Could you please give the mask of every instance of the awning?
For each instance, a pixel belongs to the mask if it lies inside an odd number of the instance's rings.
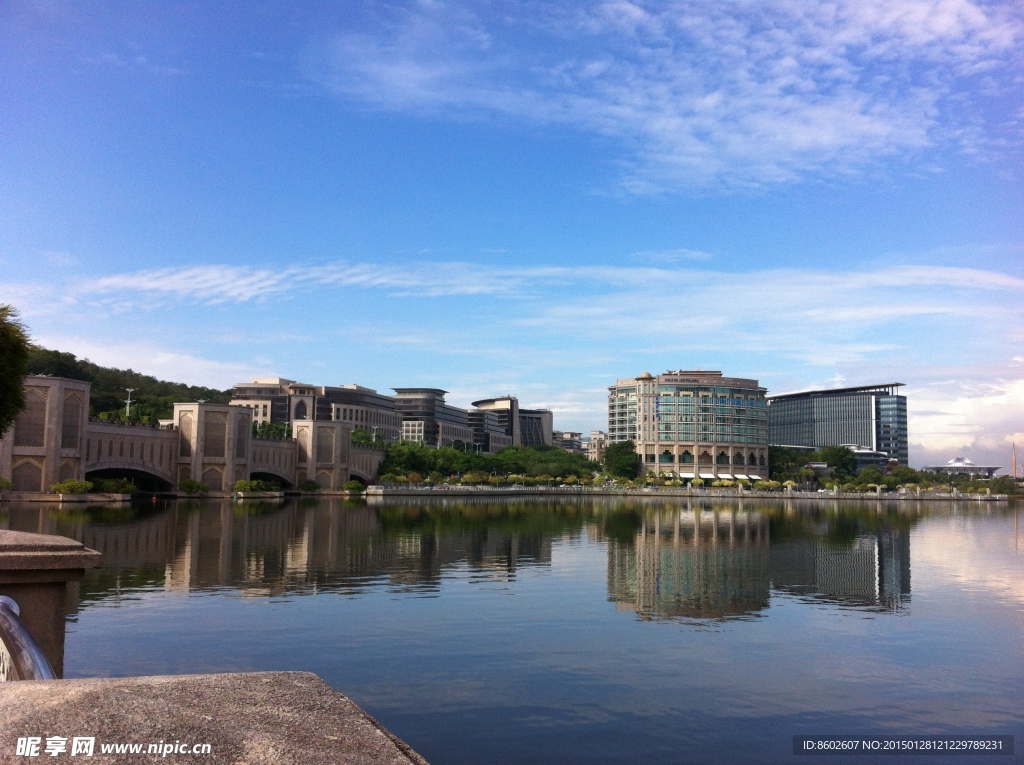
[[[701,473],[700,472],[699,477],[703,479],[713,479],[716,477],[714,474],[708,473]]]
[[[689,473],[683,472],[678,474],[680,478],[688,479],[692,479],[696,477],[694,473]]]
[[[747,475],[743,474],[734,474],[734,478],[738,480],[748,480],[749,478]]]
[[[719,473],[717,477],[720,479],[725,479],[729,480],[734,479],[732,475],[728,473]]]

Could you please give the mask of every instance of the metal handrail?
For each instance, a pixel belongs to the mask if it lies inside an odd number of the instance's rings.
[[[57,678],[48,660],[19,619],[20,609],[15,601],[8,597],[0,596],[0,681],[11,680],[52,680]]]

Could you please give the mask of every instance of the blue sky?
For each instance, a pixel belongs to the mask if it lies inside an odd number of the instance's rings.
[[[652,3],[464,2],[231,3],[23,2],[0,7],[0,301],[15,303],[37,342],[103,363],[217,388],[270,373],[320,384],[444,387],[455,404],[511,392],[528,405],[551,407],[560,430],[604,429],[606,388],[618,377],[682,368],[715,369],[760,380],[772,392],[895,381],[907,383],[912,464],[963,455],[1007,466],[1010,441],[1024,442],[1024,74],[1024,7],[1014,2],[971,0],[694,0]]]

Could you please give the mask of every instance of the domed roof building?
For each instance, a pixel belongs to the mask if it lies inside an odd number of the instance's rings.
[[[951,475],[965,475],[987,479],[991,479],[1001,466],[979,466],[968,458],[961,456],[957,456],[942,466],[931,466],[923,467],[921,471]]]

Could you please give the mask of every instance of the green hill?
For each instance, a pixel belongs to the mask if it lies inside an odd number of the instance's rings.
[[[30,350],[28,373],[87,381],[91,383],[90,417],[114,420],[125,420],[126,388],[133,388],[132,396],[131,421],[146,423],[173,416],[173,403],[193,402],[201,399],[214,403],[229,403],[230,392],[160,380],[134,371],[103,367],[69,353],[51,350],[33,346]]]

